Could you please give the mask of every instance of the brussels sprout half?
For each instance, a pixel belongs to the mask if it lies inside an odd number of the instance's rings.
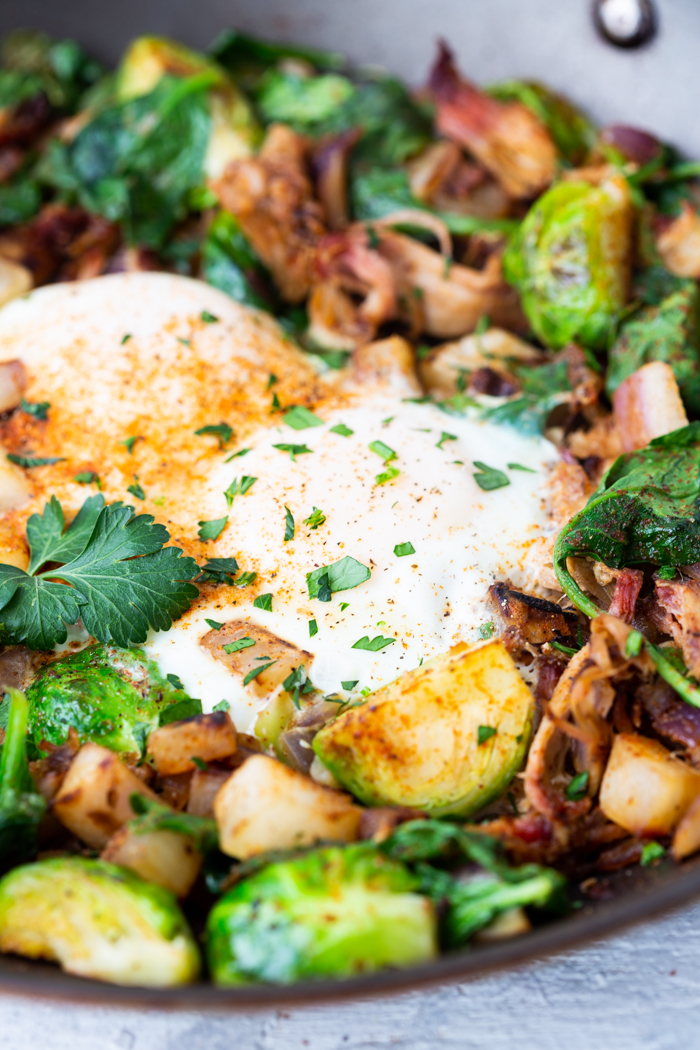
[[[0,880],[0,951],[59,962],[66,972],[124,985],[162,987],[185,984],[197,978],[200,967],[199,951],[173,895],[127,870],[103,861],[68,856],[51,858],[17,868]]]
[[[119,752],[142,753],[146,736],[159,725],[201,713],[201,702],[175,687],[161,673],[157,665],[139,649],[127,650],[105,645],[93,645],[43,666],[27,693],[30,706],[29,734],[37,746],[43,739],[59,746],[67,739],[69,728],[75,728],[82,743],[92,741]]]
[[[218,985],[234,985],[255,982],[288,983],[305,978],[348,976],[389,966],[404,967],[432,959],[437,953],[436,921],[432,902],[415,892],[419,882],[402,863],[382,856],[373,845],[358,845],[317,849],[297,858],[271,864],[228,891],[211,910],[207,926],[207,955],[212,977]]]

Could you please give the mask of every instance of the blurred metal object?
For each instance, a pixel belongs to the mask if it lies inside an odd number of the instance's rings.
[[[602,36],[613,45],[622,48],[637,48],[649,42],[657,31],[657,16],[651,0],[595,0],[593,8],[595,24]]]

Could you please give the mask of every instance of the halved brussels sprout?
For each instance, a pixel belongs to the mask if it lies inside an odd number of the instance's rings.
[[[184,984],[197,978],[200,967],[199,952],[186,922],[172,894],[124,869],[103,861],[68,856],[51,858],[17,868],[0,880],[0,951],[59,962],[66,972],[124,985],[162,987]]]
[[[71,727],[77,731],[81,742],[92,741],[119,752],[142,753],[146,736],[160,725],[201,713],[201,702],[189,696],[162,675],[157,665],[139,649],[127,650],[105,645],[94,645],[45,665],[26,693],[31,705],[29,733],[38,746],[43,739],[57,745],[65,742]]]
[[[366,703],[341,715],[318,733],[313,742],[315,752],[340,783],[367,805],[396,805],[421,809],[436,815],[469,815],[503,792],[523,762],[530,736],[535,701],[500,639],[470,649],[462,645],[408,673],[370,696]]]
[[[214,982],[224,986],[262,981],[280,983],[326,976],[349,976],[387,966],[404,967],[432,959],[437,953],[436,921],[432,902],[415,892],[419,882],[402,863],[383,856],[369,843],[342,848],[330,847],[312,851],[301,857],[274,863],[230,889],[211,910],[207,925],[207,957]]]
[[[503,272],[506,280],[517,288],[521,295],[523,307],[534,332],[548,346],[558,349],[574,339],[591,348],[605,349],[629,296],[632,220],[633,212],[627,183],[623,177],[610,177],[597,186],[581,181],[561,181],[543,194],[531,208],[503,257]]]

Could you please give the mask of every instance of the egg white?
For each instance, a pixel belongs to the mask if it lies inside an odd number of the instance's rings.
[[[106,499],[131,499],[125,489],[136,473],[147,495],[144,509],[169,526],[174,541],[199,558],[236,556],[241,569],[258,573],[254,587],[209,587],[169,632],[151,632],[145,647],[166,673],[177,673],[190,694],[200,697],[206,711],[225,698],[239,730],[249,730],[263,702],[198,644],[210,627],[204,621],[248,620],[313,653],[312,682],[325,693],[340,692],[342,682],[357,681],[357,689],[374,689],[461,640],[474,641],[491,617],[484,601],[490,583],[507,577],[518,587],[527,587],[526,554],[546,526],[541,484],[556,452],[548,441],[471,418],[448,416],[433,405],[406,400],[411,391],[400,383],[354,386],[335,375],[325,378],[263,318],[202,283],[165,274],[131,274],[42,289],[0,311],[0,361],[19,356],[30,371],[29,399],[51,401],[49,425],[40,433],[41,454],[65,455],[67,463],[32,471],[33,499],[15,516],[18,526],[54,492],[69,511],[77,508],[88,493],[71,479],[89,460],[104,480]],[[336,593],[328,603],[308,599],[306,573],[348,555],[371,568],[371,579],[354,589]],[[309,402],[324,425],[295,431],[270,411],[272,389],[284,404]],[[510,485],[486,493],[476,485],[474,460],[506,472]],[[215,439],[193,436],[195,428],[227,420],[237,433],[229,448],[220,452]],[[395,451],[399,476],[383,485],[376,482],[385,464],[368,446],[378,439]],[[197,537],[198,522],[228,514],[228,524],[217,541],[201,544]],[[224,492],[242,474],[258,478],[250,490],[227,507]],[[377,653],[352,648],[363,635],[396,639]],[[306,445],[312,451],[295,457],[272,446],[282,443]],[[317,506],[326,521],[315,531],[303,522]],[[295,539],[284,542],[286,506],[295,519]],[[253,607],[255,596],[272,593],[272,612]],[[127,434],[141,436],[131,455],[121,443]],[[393,547],[410,542],[416,553],[399,558]],[[331,431],[341,421],[354,432],[347,438]],[[226,463],[231,453],[245,446],[251,451]],[[218,323],[202,323],[202,310],[219,318]],[[507,468],[514,461],[529,471]],[[319,631],[310,637],[312,619]]]

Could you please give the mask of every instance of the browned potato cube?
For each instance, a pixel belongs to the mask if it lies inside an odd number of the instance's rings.
[[[250,682],[247,688],[258,697],[266,697],[289,676],[293,669],[303,664],[308,674],[314,658],[312,653],[297,648],[264,628],[245,621],[231,621],[218,630],[212,630],[202,637],[199,644],[209,651],[213,657],[226,665],[232,673],[243,679],[250,671],[273,661],[272,666],[262,672]],[[232,653],[226,653],[223,647],[244,639],[250,638],[255,644]]]
[[[116,753],[93,743],[87,743],[78,751],[52,804],[52,810],[57,819],[79,838],[93,848],[103,848],[113,834],[134,816],[129,799],[134,792],[151,799],[157,797],[151,789],[122,763]]]
[[[199,873],[203,859],[202,854],[195,850],[191,838],[168,830],[159,830],[140,834],[127,824],[114,834],[101,854],[101,858],[110,862],[130,869],[146,880],[162,886],[180,898],[187,896]]]
[[[195,758],[208,762],[226,758],[236,751],[237,744],[236,731],[228,712],[220,711],[209,714],[199,715],[163,726],[151,733],[148,739],[148,751],[160,775],[182,774],[196,769]]]
[[[230,770],[211,768],[207,770],[195,770],[190,783],[190,793],[187,808],[187,812],[200,817],[214,817],[213,804],[219,790],[232,774]]]

